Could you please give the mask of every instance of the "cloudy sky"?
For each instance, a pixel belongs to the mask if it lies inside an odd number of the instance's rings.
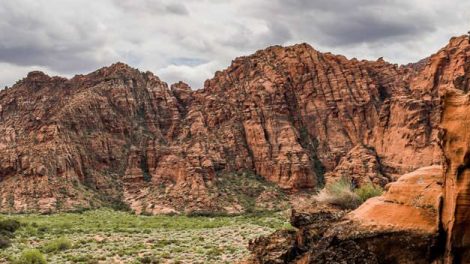
[[[76,74],[89,72],[120,60],[142,70],[150,70],[169,83],[181,80],[188,82],[194,89],[201,88],[205,79],[210,78],[216,70],[226,68],[235,57],[252,53],[267,46],[277,44],[288,45],[306,41],[318,50],[344,54],[349,58],[374,59],[383,56],[386,60],[397,63],[413,62],[429,55],[445,45],[451,36],[465,34],[470,28],[470,1],[463,0],[250,0],[22,0],[0,0],[0,87],[9,86],[32,70],[41,70],[49,74],[70,77]]]

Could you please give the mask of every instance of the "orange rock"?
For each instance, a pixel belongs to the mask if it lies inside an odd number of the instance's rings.
[[[329,183],[338,180],[341,178],[351,179],[354,185],[358,187],[368,183],[372,183],[377,185],[384,186],[391,180],[382,174],[382,165],[377,155],[374,150],[365,146],[360,144],[351,149],[339,162],[339,163],[332,172],[326,173],[325,177]]]
[[[465,263],[470,257],[470,233],[469,229],[470,223],[470,217],[468,213],[470,209],[470,173],[469,150],[470,142],[467,131],[470,121],[468,114],[470,110],[470,98],[467,93],[470,89],[470,42],[467,36],[453,39],[450,45],[450,49],[442,50],[438,53],[444,58],[438,65],[436,71],[442,72],[442,77],[434,84],[442,87],[443,105],[442,126],[444,130],[442,138],[445,161],[445,179],[444,198],[441,222],[446,233],[446,263]]]
[[[376,128],[375,132],[391,129],[386,133],[382,133],[383,140],[389,144],[378,144],[373,140],[366,142],[374,147],[379,159],[375,159],[372,153],[354,149],[347,155],[342,158],[336,169],[326,175],[333,178],[345,173],[352,172],[360,180],[370,180],[370,171],[378,163],[387,176],[393,176],[408,164],[416,165],[415,157],[419,157],[421,162],[432,164],[443,152],[443,173],[439,166],[424,167],[400,177],[397,181],[386,186],[387,192],[380,197],[372,198],[359,207],[342,218],[334,220],[331,213],[311,209],[305,213],[293,212],[294,223],[300,229],[297,233],[297,244],[278,244],[282,239],[274,236],[277,252],[295,252],[287,262],[294,263],[467,263],[470,258],[470,214],[469,141],[467,130],[470,125],[468,114],[470,110],[470,39],[466,36],[452,38],[448,45],[430,57],[414,65],[408,65],[404,68],[412,69],[409,78],[409,93],[421,98],[421,101],[400,96],[383,103],[391,105],[384,108],[385,117],[379,117],[383,125]],[[258,256],[269,256],[264,250],[271,248],[264,238],[264,244],[253,245],[254,259]],[[317,224],[328,218],[330,224]],[[421,124],[424,120],[431,125],[427,128]],[[436,144],[442,145],[442,152],[436,149]],[[393,105],[396,98],[400,98],[401,102]],[[391,138],[395,139],[398,144],[391,144]],[[411,121],[404,127],[403,120]],[[386,158],[382,159],[381,153],[387,153]],[[389,110],[393,111],[395,115],[387,115]],[[397,161],[404,166],[396,166]]]
[[[437,137],[440,112],[437,88],[423,84],[429,79],[417,76],[423,66],[413,65],[398,67],[383,61],[367,61],[349,60],[342,56],[319,52],[305,43],[288,47],[273,46],[246,57],[236,58],[226,70],[217,72],[199,91],[191,91],[188,85],[180,82],[170,87],[150,72],[141,72],[122,63],[117,63],[86,75],[79,75],[69,80],[34,71],[13,87],[0,92],[0,211],[33,211],[66,210],[75,207],[94,207],[106,204],[126,204],[136,211],[160,211],[154,208],[168,208],[180,211],[221,209],[217,180],[218,175],[250,171],[279,186],[293,191],[314,188],[324,183],[325,173],[334,171],[342,173],[352,168],[365,180],[383,184],[397,176],[424,166],[441,163]],[[366,145],[372,152],[367,161],[361,157],[363,151],[354,154],[354,146]],[[37,197],[53,198],[48,203],[36,204]],[[355,163],[364,161],[368,164],[355,169]],[[351,156],[358,162],[345,162]],[[221,207],[238,208],[235,204]]]
[[[438,214],[442,193],[443,175],[441,166],[433,166],[421,168],[411,173],[403,175],[395,182],[390,184],[387,192],[382,196],[369,199],[357,209],[348,214],[345,218],[356,222],[363,228],[374,230],[388,229],[407,230],[409,229],[432,234],[437,233],[439,219]]]

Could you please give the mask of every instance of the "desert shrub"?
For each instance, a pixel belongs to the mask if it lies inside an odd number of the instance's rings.
[[[42,248],[44,252],[48,253],[53,252],[57,252],[66,250],[72,248],[72,244],[71,241],[66,238],[59,238],[46,243]]]
[[[229,216],[229,214],[225,212],[221,211],[215,211],[199,210],[191,211],[186,213],[186,216],[191,217],[224,217]]]
[[[353,187],[351,181],[345,178],[341,178],[341,179],[333,183],[328,184],[317,194],[315,198],[317,202],[321,203],[334,205],[339,207],[343,209],[355,209],[360,205],[362,201],[360,197],[354,192]]]
[[[0,249],[4,249],[10,246],[11,244],[11,242],[9,238],[5,237],[0,235]]]
[[[20,223],[18,221],[10,219],[5,219],[7,220],[0,221],[0,249],[8,248],[11,244],[11,240],[14,236],[14,232],[20,227]]]
[[[20,222],[17,221],[12,219],[5,219],[7,220],[0,221],[0,233],[4,233],[8,232],[9,233],[13,233],[21,226]]]
[[[371,183],[369,183],[362,186],[354,191],[360,198],[362,202],[366,201],[368,199],[373,197],[382,195],[383,191],[382,187],[375,185]]]
[[[45,258],[43,255],[39,250],[35,249],[28,249],[23,251],[18,259],[15,263],[18,264],[45,264],[47,263]]]
[[[156,264],[160,263],[160,260],[155,256],[145,256],[139,259],[140,264],[141,263],[144,264]]]

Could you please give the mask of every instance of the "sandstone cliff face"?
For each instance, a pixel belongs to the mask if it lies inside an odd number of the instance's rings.
[[[468,228],[470,224],[470,170],[469,149],[470,143],[468,129],[470,120],[468,116],[470,109],[470,98],[468,94],[470,87],[470,40],[466,38],[456,38],[451,43],[451,49],[444,49],[439,52],[439,60],[433,61],[435,66],[432,70],[440,72],[442,77],[436,80],[435,84],[442,87],[443,101],[443,107],[442,126],[444,130],[442,144],[445,157],[445,184],[443,208],[441,220],[446,236],[446,263],[466,263],[470,258],[470,232]]]
[[[370,181],[385,184],[399,175],[423,166],[440,163],[440,151],[437,140],[440,112],[437,86],[413,86],[415,78],[428,78],[419,74],[422,65],[398,66],[382,61],[361,61],[316,51],[305,43],[288,47],[271,47],[246,57],[236,58],[231,66],[206,82],[204,89],[193,91],[183,82],[169,86],[148,71],[144,73],[120,63],[69,80],[34,72],[11,88],[0,92],[0,211],[49,211],[98,206],[109,203],[126,205],[139,212],[151,213],[202,210],[244,211],[243,202],[224,189],[229,182],[236,189],[232,176],[255,175],[284,189],[297,190],[322,186],[327,171],[339,176],[348,173],[348,168],[359,162],[364,166],[352,171],[359,182]],[[250,200],[271,195],[282,196],[278,190],[265,191],[249,191]],[[361,155],[364,148],[369,149],[367,161]]]
[[[310,206],[294,210],[291,219],[291,224],[299,229],[295,232],[279,231],[268,237],[261,238],[250,243],[250,248],[254,254],[247,262],[252,263],[385,263],[431,263],[439,258],[439,219],[438,215],[442,191],[443,178],[441,166],[432,166],[422,168],[400,177],[398,181],[390,184],[386,193],[382,196],[369,199],[357,209],[349,213],[334,208]]]
[[[326,173],[325,176],[327,182],[332,182],[337,181],[342,178],[350,179],[352,181],[353,185],[358,187],[368,183],[372,183],[377,185],[384,186],[393,179],[391,176],[384,176],[382,171],[383,167],[374,149],[361,145],[357,145],[352,149],[343,157],[341,159],[333,171]]]
[[[443,173],[439,166],[424,167],[400,177],[396,182],[386,185],[387,192],[380,197],[370,199],[357,209],[348,213],[332,208],[318,208],[314,206],[293,213],[291,223],[300,229],[296,232],[278,232],[269,237],[259,239],[250,244],[253,255],[248,263],[337,263],[341,262],[354,263],[467,263],[470,258],[470,242],[468,228],[470,221],[468,216],[470,180],[468,176],[468,148],[469,144],[467,128],[470,124],[468,116],[470,101],[468,93],[470,86],[470,40],[468,36],[452,38],[447,46],[426,60],[426,65],[410,66],[418,71],[411,79],[409,85],[410,93],[420,95],[427,104],[436,106],[436,111],[441,113],[441,118],[434,116],[433,122],[440,122],[440,128],[431,133],[435,137],[437,132],[442,147],[444,160]],[[346,171],[356,170],[371,176],[361,179],[371,180],[375,175],[369,173],[370,169],[380,164],[381,160],[374,158],[374,153],[363,148],[354,149],[344,157],[334,171],[326,175],[334,179]]]

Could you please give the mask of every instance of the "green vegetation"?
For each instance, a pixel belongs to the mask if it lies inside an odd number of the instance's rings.
[[[286,193],[275,184],[266,180],[266,179],[250,171],[246,171],[241,173],[233,173],[221,174],[217,176],[216,188],[212,191],[218,194],[218,204],[222,207],[229,207],[238,204],[248,213],[252,213],[263,212],[267,210],[276,211],[288,209],[289,205],[288,199]],[[204,212],[195,212],[192,214],[205,215],[214,215],[213,212],[206,213]],[[267,194],[268,198],[263,198],[263,194]]]
[[[329,204],[337,206],[343,209],[354,209],[356,208],[365,201],[370,198],[381,195],[383,193],[383,189],[379,186],[374,185],[370,183],[366,184],[359,188],[355,189],[352,184],[350,179],[344,177],[339,180],[335,182],[326,185],[315,197],[317,202]]]
[[[375,185],[371,183],[367,183],[369,184],[364,185],[359,188],[355,190],[355,192],[360,198],[362,202],[363,202],[370,198],[382,195],[383,193],[383,188],[379,186]]]
[[[15,264],[47,264],[46,260],[44,256],[39,250],[35,249],[27,249],[23,251],[18,259],[19,260],[14,261]]]
[[[63,251],[68,249],[72,248],[72,242],[68,239],[64,237],[63,237],[56,239],[46,243],[42,248],[42,251],[47,253]]]
[[[244,257],[248,254],[246,247],[250,239],[269,234],[277,229],[291,228],[285,214],[281,212],[263,212],[234,216],[186,216],[180,215],[138,216],[128,212],[116,211],[108,209],[103,209],[74,213],[62,213],[47,215],[31,214],[11,215],[0,215],[0,221],[18,221],[19,226],[8,250],[0,250],[0,263],[46,263],[41,260],[37,262],[26,262],[32,259],[47,259],[47,263],[110,263],[114,262],[133,263],[232,263]]]
[[[18,221],[11,219],[5,219],[7,220],[0,221],[0,233],[13,233],[20,227],[20,223]]]
[[[14,236],[15,231],[19,228],[20,228],[20,224],[18,221],[11,219],[5,219],[7,220],[0,221],[0,249],[8,248],[11,244],[11,240]]]
[[[337,206],[343,209],[352,209],[356,208],[361,204],[361,200],[359,196],[354,192],[353,187],[350,180],[345,178],[341,178],[341,179],[335,182],[328,184],[320,191],[316,197],[317,202],[329,204]]]

